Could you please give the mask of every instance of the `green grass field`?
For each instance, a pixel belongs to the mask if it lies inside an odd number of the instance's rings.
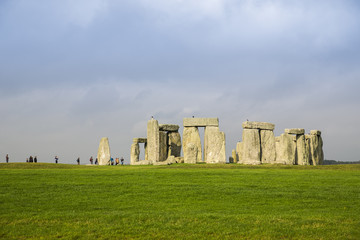
[[[191,165],[177,164],[169,166],[83,166],[58,164],[2,163],[0,167],[0,239],[203,239],[360,239],[360,165],[304,166],[278,166],[274,165],[252,166],[243,166],[234,164],[220,165]]]

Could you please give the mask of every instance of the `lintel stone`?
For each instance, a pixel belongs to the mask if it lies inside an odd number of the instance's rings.
[[[302,135],[305,133],[305,129],[299,128],[294,128],[290,129],[285,129],[285,133],[291,134]]]
[[[219,125],[219,119],[217,118],[185,118],[184,117],[183,122],[184,127],[200,127],[213,126],[218,127]]]
[[[133,138],[133,143],[147,143],[147,138]]]
[[[177,132],[179,128],[179,125],[169,124],[159,124],[159,130],[162,131]]]
[[[311,130],[310,133],[310,135],[314,135],[321,136],[321,131],[319,130]]]
[[[270,130],[274,130],[275,126],[274,124],[265,122],[258,122],[250,121],[246,121],[242,123],[242,127],[245,129],[253,129]]]

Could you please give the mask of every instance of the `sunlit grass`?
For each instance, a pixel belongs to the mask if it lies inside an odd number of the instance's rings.
[[[302,166],[266,165],[258,166],[243,166],[234,164],[218,165],[201,164],[195,165],[176,164],[169,166],[83,166],[60,164],[40,164],[13,163],[0,165],[0,239],[52,239],[56,238],[79,239],[220,239],[360,239],[360,165]]]

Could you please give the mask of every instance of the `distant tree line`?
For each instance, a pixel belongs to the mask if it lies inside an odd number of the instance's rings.
[[[358,161],[351,161],[353,162],[347,161],[341,161],[331,160],[327,160],[325,159],[323,163],[323,165],[331,165],[346,164],[360,164],[360,160]]]

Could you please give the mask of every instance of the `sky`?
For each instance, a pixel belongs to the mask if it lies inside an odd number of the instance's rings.
[[[153,116],[161,123],[178,124],[182,135],[182,120],[186,117],[218,117],[221,131],[225,131],[227,157],[231,156],[231,151],[242,137],[242,122],[248,120],[274,123],[276,137],[284,132],[284,128],[304,128],[307,133],[314,129],[322,130],[325,159],[345,161],[358,161],[360,144],[360,2],[353,0],[320,0],[316,1],[274,0],[76,0],[0,0],[0,162],[5,162],[5,155],[9,154],[11,162],[24,162],[27,157],[37,155],[39,162],[54,162],[54,156],[58,154],[60,163],[74,164],[79,156],[82,164],[88,163],[90,156],[96,156],[101,137],[109,137],[112,157],[125,157],[125,162],[129,163],[131,142],[134,137],[146,137],[146,122]]]

